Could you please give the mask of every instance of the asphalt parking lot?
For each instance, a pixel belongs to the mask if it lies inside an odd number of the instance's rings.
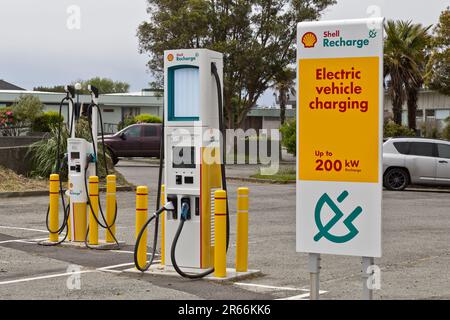
[[[117,225],[118,238],[126,242],[121,250],[102,252],[83,249],[39,246],[34,241],[47,237],[44,220],[49,197],[35,197],[0,199],[0,299],[247,299],[308,299],[309,275],[307,269],[307,254],[295,253],[295,185],[273,185],[231,181],[228,186],[231,212],[231,244],[235,239],[236,188],[244,185],[250,187],[249,268],[262,270],[262,276],[235,283],[218,284],[207,281],[192,281],[178,278],[130,276],[121,271],[133,265],[135,195],[131,192],[118,192],[119,214]],[[450,192],[383,192],[383,257],[374,261],[381,269],[381,289],[374,292],[375,299],[450,299],[450,215]],[[321,299],[360,299],[362,288],[360,257],[322,256],[321,285]],[[133,183],[148,185],[150,190],[150,208],[155,207],[158,167],[144,165],[138,166],[119,163],[118,169]],[[231,246],[228,256],[228,265],[233,267],[235,247]]]

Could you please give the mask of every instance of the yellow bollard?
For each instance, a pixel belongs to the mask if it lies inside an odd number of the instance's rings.
[[[99,199],[99,180],[97,176],[89,176],[89,194],[90,204],[89,227],[89,245],[98,245],[98,226],[97,219],[98,221]]]
[[[217,190],[214,194],[214,206],[215,210],[214,215],[215,236],[214,245],[214,273],[215,277],[222,278],[226,277],[226,196],[226,192],[223,190]]]
[[[248,197],[249,193],[249,189],[245,187],[240,187],[237,192],[238,196],[237,203],[237,227],[236,250],[236,262],[235,266],[237,272],[248,272],[248,212],[249,202]]]
[[[136,240],[140,231],[146,222],[147,221],[148,207],[148,187],[144,186],[138,186],[136,192]],[[140,240],[137,255],[138,264],[140,267],[144,267],[146,263],[147,259],[147,230],[145,230]]]
[[[59,174],[50,174],[49,203],[49,227],[50,231],[57,231],[59,228],[59,204],[58,200],[59,196]],[[59,242],[59,234],[56,232],[50,232],[49,237],[49,242]]]
[[[164,210],[160,216],[161,222],[161,265],[165,265],[165,213]],[[165,204],[165,185],[162,185],[161,188],[161,206],[162,208]]]
[[[115,231],[115,222],[112,226],[115,216],[116,212],[116,175],[107,175],[107,183],[106,206],[106,216],[107,224],[110,228],[106,230],[106,243],[112,243],[116,241],[114,241]]]

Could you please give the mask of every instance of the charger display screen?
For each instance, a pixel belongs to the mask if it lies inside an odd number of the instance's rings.
[[[73,160],[77,160],[80,159],[80,153],[78,152],[71,152],[70,158]]]
[[[184,147],[173,147],[172,152],[173,150],[173,156],[172,167],[175,168],[183,168],[192,169],[196,168],[195,159],[195,147],[188,147],[182,146]]]

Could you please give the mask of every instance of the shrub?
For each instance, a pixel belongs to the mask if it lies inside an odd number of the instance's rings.
[[[446,125],[443,130],[442,133],[442,138],[447,139],[445,140],[450,140],[450,117],[448,117],[445,119]]]
[[[161,118],[158,117],[150,114],[141,114],[134,117],[128,117],[126,118],[118,124],[118,130],[120,130],[133,124],[140,123],[160,123],[162,122]]]
[[[405,126],[399,125],[390,120],[384,124],[384,137],[386,138],[390,137],[407,136],[415,136],[415,134],[414,130],[410,129],[409,128]]]
[[[282,135],[282,144],[286,147],[288,152],[291,154],[295,155],[296,153],[296,120],[291,120],[293,121],[286,122],[280,129],[280,131]]]
[[[56,157],[57,155],[58,133],[58,128],[55,126],[50,128],[50,131],[47,136],[48,139],[44,139],[31,145],[28,153],[31,157],[32,163],[32,175],[41,177],[48,178],[51,173],[58,172]],[[88,141],[92,141],[88,121],[82,118],[78,120],[76,127],[76,137],[83,138]],[[63,159],[64,155],[67,151],[67,145],[68,131],[66,126],[62,126],[59,152],[58,159]],[[98,174],[100,178],[104,178],[106,175],[106,170],[104,166],[104,161],[101,141],[98,145],[98,167],[99,171]],[[113,172],[113,163],[107,151],[106,154],[106,161],[110,173]],[[67,166],[64,166],[61,171],[60,176],[61,180],[66,181],[67,179]]]
[[[62,124],[64,120],[65,119],[61,116],[60,116],[58,112],[52,111],[48,111],[39,116],[34,119],[32,126],[32,130],[35,132],[51,132],[51,128],[56,127],[60,124]]]
[[[30,95],[31,96],[21,96],[13,103],[12,109],[14,110],[16,119],[24,125],[31,125],[38,116],[42,115],[44,106],[38,97]]]
[[[135,116],[134,120],[137,121],[134,123],[160,123],[162,122],[160,118],[156,116],[149,114],[142,114]]]
[[[0,108],[0,135],[3,136],[16,136],[19,134],[19,130],[16,127],[17,120],[15,114],[15,112],[11,109],[13,108],[5,107],[4,108]]]

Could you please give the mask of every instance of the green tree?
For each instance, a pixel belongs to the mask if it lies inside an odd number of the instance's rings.
[[[423,82],[423,73],[425,61],[425,49],[428,39],[427,33],[430,27],[425,28],[418,24],[412,24],[411,21],[396,21],[388,20],[385,26],[386,37],[384,48],[384,76],[387,80],[387,86],[388,92],[392,100],[394,119],[395,123],[401,125],[402,115],[402,107],[405,101],[408,100],[408,124],[411,129],[415,129],[415,121],[417,105],[417,94]]]
[[[301,21],[318,19],[323,10],[337,1],[333,0],[243,0],[239,1],[219,0],[148,0],[149,20],[141,24],[138,29],[140,52],[149,54],[148,66],[156,79],[152,87],[162,87],[163,51],[168,49],[191,48],[206,48],[224,53],[224,109],[228,127],[232,128],[240,125],[251,108],[270,85],[276,75],[281,72],[290,64],[295,62],[295,48],[296,24]]]
[[[87,88],[89,84],[94,86],[98,88],[101,94],[116,93],[124,93],[129,92],[130,85],[127,82],[115,81],[107,78],[95,77],[87,80],[83,80],[73,81],[72,80],[71,85],[75,85],[78,81],[82,86],[80,93],[84,94],[88,94],[89,92]],[[58,85],[53,87],[36,87],[32,90],[36,91],[55,92],[59,92],[64,93],[64,85]]]
[[[16,100],[12,106],[16,120],[17,120],[16,125],[21,126],[31,126],[35,119],[41,115],[42,115],[44,106],[37,96],[29,95],[22,95]]]
[[[434,30],[432,42],[431,57],[428,65],[429,75],[426,82],[431,89],[437,90],[443,94],[450,95],[450,7],[447,7],[441,14],[437,25]]]
[[[33,91],[52,92],[63,93],[65,92],[64,87],[63,85],[57,85],[59,86],[48,87],[42,86],[35,87],[34,86]]]
[[[290,94],[294,95],[296,94],[295,83],[296,75],[296,71],[290,68],[286,68],[282,70],[282,71],[275,75],[274,82],[271,87],[276,91],[277,98],[279,102],[280,108],[280,117],[281,125],[285,124],[285,119],[286,105],[288,101]]]
[[[280,129],[280,131],[282,135],[282,144],[286,147],[288,152],[291,154],[296,155],[296,146],[297,142],[296,139],[297,135],[296,126],[296,120],[292,120],[284,124]]]

